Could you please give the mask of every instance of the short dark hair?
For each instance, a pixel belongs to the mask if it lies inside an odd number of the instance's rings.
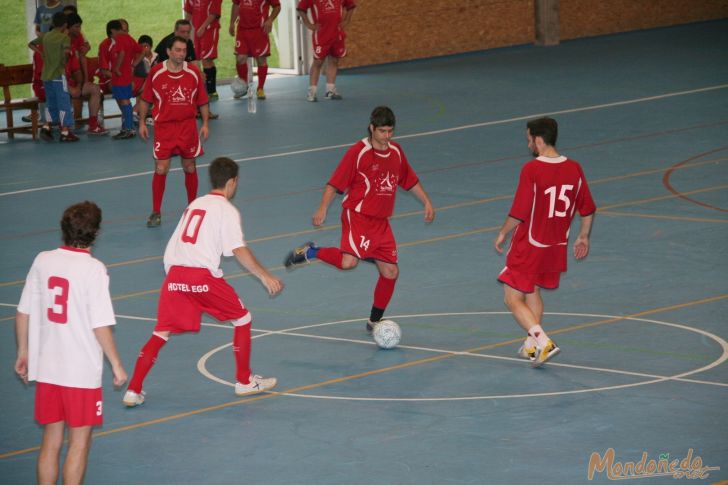
[[[76,6],[74,5],[67,5],[63,7],[62,12],[68,15],[68,14],[72,13],[77,14],[78,12],[78,10]]]
[[[189,20],[185,19],[180,19],[175,22],[174,30],[176,31],[179,26],[184,25],[191,26],[191,22]]]
[[[209,173],[211,185],[213,189],[223,189],[228,180],[232,179],[238,176],[239,168],[238,163],[227,157],[218,157],[209,165]]]
[[[153,41],[151,37],[148,35],[141,35],[138,39],[137,43],[138,42],[140,44],[144,44],[153,45]]]
[[[68,246],[86,248],[91,246],[95,240],[99,230],[102,218],[102,210],[93,202],[89,201],[85,201],[73,205],[67,208],[64,212],[60,222],[64,244]]]
[[[67,23],[69,28],[72,26],[77,25],[81,25],[83,21],[81,17],[76,13],[71,13],[67,15]]]
[[[394,127],[396,122],[395,116],[393,112],[389,107],[385,106],[377,106],[372,112],[370,116],[370,124],[375,127],[388,126]]]
[[[107,23],[106,28],[106,32],[108,37],[111,37],[112,33],[112,30],[123,30],[122,25],[120,20],[116,19],[115,20],[111,20]]]
[[[167,46],[166,47],[166,48],[171,50],[175,42],[179,42],[183,43],[187,48],[189,40],[180,36],[174,35],[169,41]]]
[[[53,15],[52,19],[52,23],[54,28],[58,28],[62,27],[68,23],[68,21],[67,17],[64,13],[60,12],[58,12]]]
[[[549,117],[542,117],[528,122],[527,127],[529,134],[534,138],[538,136],[542,138],[545,144],[551,146],[556,146],[558,135],[558,125],[556,121]]]

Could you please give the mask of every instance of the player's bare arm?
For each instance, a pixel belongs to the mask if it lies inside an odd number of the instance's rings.
[[[22,381],[26,384],[28,383],[28,339],[29,315],[21,312],[16,312],[16,335],[17,355],[14,370]]]
[[[206,104],[199,107],[202,119],[202,125],[199,132],[199,135],[202,141],[206,141],[209,135],[209,106],[210,105]]]
[[[435,217],[435,211],[430,199],[428,195],[422,186],[420,182],[419,182],[409,190],[411,191],[424,206],[424,218],[425,222],[429,223],[433,221]]]
[[[341,30],[345,30],[349,23],[350,23],[353,13],[353,9],[346,9],[345,13],[339,26]]]
[[[336,189],[331,185],[327,184],[324,189],[320,203],[312,218],[312,224],[316,227],[321,226],[325,221],[327,214],[328,208],[330,204],[335,197],[337,193]]]
[[[148,112],[149,107],[149,103],[148,103],[143,99],[139,97],[139,112],[140,120],[145,120]],[[147,128],[145,123],[140,123],[138,127],[138,134],[143,140],[147,140],[149,137]]]
[[[239,15],[239,5],[234,3],[233,2],[231,10],[231,14],[229,28],[229,33],[231,36],[235,36],[235,25]]]
[[[207,29],[211,23],[220,18],[220,16],[215,14],[210,14],[195,32],[196,37],[202,37]]]
[[[502,226],[494,242],[494,247],[499,254],[503,252],[502,244],[506,241],[509,233],[522,222],[514,217],[508,216],[506,220]]]
[[[273,8],[269,16],[264,23],[263,28],[265,33],[269,33],[272,31],[272,27],[273,23],[279,14],[281,9],[280,5]]]
[[[319,26],[319,24],[315,24],[309,20],[307,11],[299,11],[299,16],[306,27],[310,30],[314,31],[318,30]]]
[[[96,339],[101,347],[104,354],[109,361],[112,367],[113,377],[113,386],[120,387],[127,381],[128,375],[121,362],[115,343],[113,335],[113,331],[111,326],[104,326],[93,329]]]
[[[250,249],[244,246],[242,246],[233,250],[234,255],[241,265],[246,268],[249,272],[257,277],[265,287],[271,296],[275,295],[281,291],[285,287],[282,281],[271,274],[266,268],[261,265]]]
[[[589,250],[589,237],[593,223],[594,213],[581,218],[581,225],[579,235],[578,235],[573,248],[574,255],[577,260],[585,258],[588,254]]]

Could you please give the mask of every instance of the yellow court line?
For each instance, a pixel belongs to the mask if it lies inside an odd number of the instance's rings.
[[[333,224],[310,229],[277,234],[249,240],[247,243],[251,244],[292,237],[313,234],[340,228],[341,224]],[[484,204],[491,202],[511,199],[514,194],[507,194],[457,203],[435,208],[437,212]],[[602,178],[591,181],[590,186],[620,180],[664,172],[665,168],[658,168],[619,176]],[[106,264],[107,268],[112,268],[160,260],[164,257],[160,255]],[[720,158],[679,166],[676,171],[712,163],[718,163],[728,159]],[[398,219],[423,214],[422,209],[393,215],[390,219]],[[0,288],[24,284],[24,280],[13,281],[0,283]],[[661,197],[672,198],[677,198],[677,195],[663,196]],[[700,192],[687,192],[681,195],[687,195]],[[600,209],[617,207],[612,205]],[[139,296],[146,294],[148,292],[141,292]],[[630,204],[630,201],[622,204]]]
[[[340,377],[289,389],[281,393],[273,392],[252,397],[211,406],[138,423],[102,432],[94,433],[93,437],[100,437],[141,428],[231,407],[267,399],[289,393],[297,393],[338,383],[345,382],[419,365],[436,362],[455,357],[463,353],[472,353],[504,346],[523,341],[519,338],[502,342],[480,346],[465,350],[421,359],[347,376]],[[648,310],[620,317],[615,317],[554,330],[548,334],[560,334],[640,317],[657,313],[661,313],[697,305],[719,301],[728,298],[728,294],[724,294],[697,300]],[[1,459],[37,451],[41,448],[38,446],[0,454]]]

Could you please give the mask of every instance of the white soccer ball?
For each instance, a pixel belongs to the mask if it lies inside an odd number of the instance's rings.
[[[400,342],[402,333],[398,324],[391,320],[382,320],[374,325],[373,336],[374,340],[379,347],[383,349],[390,349],[396,347]]]
[[[244,96],[247,92],[247,87],[248,89],[247,83],[242,80],[237,76],[235,76],[230,85],[230,88],[234,96],[240,97]]]

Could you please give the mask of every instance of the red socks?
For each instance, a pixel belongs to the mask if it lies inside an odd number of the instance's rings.
[[[338,269],[342,269],[342,261],[343,255],[342,251],[338,248],[334,247],[325,247],[318,250],[316,257],[322,261],[338,268]]]
[[[157,213],[161,213],[161,207],[163,196],[165,191],[166,183],[166,175],[160,175],[155,172],[153,176],[152,186],[153,206],[153,212]]]
[[[243,83],[247,83],[247,75],[248,71],[247,67],[247,63],[243,63],[245,64],[236,64],[236,69],[238,76],[243,82]]]
[[[187,193],[188,203],[190,203],[197,198],[198,182],[198,176],[196,170],[191,173],[185,172],[185,185]]]
[[[149,340],[141,350],[137,359],[133,375],[128,387],[129,390],[138,393],[142,392],[143,381],[156,361],[160,349],[165,345],[167,341],[161,337],[153,334]]]
[[[258,88],[261,89],[263,88],[265,83],[268,71],[268,66],[266,65],[264,66],[258,66]]]
[[[380,275],[374,290],[374,299],[373,306],[385,310],[392,297],[397,279],[389,279]]]
[[[249,384],[251,375],[250,366],[251,344],[251,323],[234,327],[233,346],[233,351],[236,363],[236,380],[241,383],[245,384]]]

